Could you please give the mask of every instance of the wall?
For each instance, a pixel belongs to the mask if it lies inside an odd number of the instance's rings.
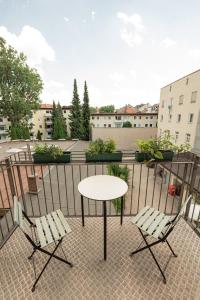
[[[94,140],[98,138],[100,138],[104,140],[111,138],[115,141],[117,145],[117,149],[126,150],[135,150],[137,149],[136,142],[138,139],[148,139],[157,135],[157,128],[92,128],[92,140]]]

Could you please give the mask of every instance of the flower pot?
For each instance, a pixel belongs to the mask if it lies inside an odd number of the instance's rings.
[[[161,154],[162,152],[163,157],[163,161],[172,161],[174,154],[174,152],[170,150],[160,150]]]
[[[87,162],[105,162],[112,161],[110,162],[122,161],[122,153],[121,151],[117,151],[117,152],[110,153],[106,153],[94,154],[87,152],[85,153],[86,161]]]
[[[147,161],[151,159],[151,157],[150,153],[146,152],[142,152],[136,151],[135,154],[135,160],[138,162],[142,162]]]
[[[52,156],[48,153],[34,153],[33,156],[34,163],[69,163],[71,160],[71,152],[65,151],[67,152],[63,152],[63,154],[59,156],[55,157]]]

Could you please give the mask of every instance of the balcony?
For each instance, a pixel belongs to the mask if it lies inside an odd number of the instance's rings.
[[[33,295],[31,289],[34,278],[31,262],[26,259],[31,252],[31,248],[18,227],[11,236],[11,232],[15,227],[12,220],[11,210],[0,220],[0,242],[5,244],[0,251],[2,259],[0,263],[1,270],[1,280],[0,299],[14,298],[27,299],[35,296],[41,299],[149,299],[198,299],[200,274],[200,258],[199,254],[200,240],[194,229],[196,224],[191,216],[187,221],[181,219],[169,239],[174,249],[178,254],[178,258],[172,258],[166,270],[167,284],[163,284],[154,262],[148,252],[143,252],[131,258],[129,254],[141,243],[141,237],[137,229],[130,221],[132,216],[136,214],[143,206],[150,205],[168,214],[173,215],[177,213],[181,198],[186,196],[192,184],[194,191],[198,192],[200,185],[200,166],[194,162],[194,155],[176,157],[172,163],[157,163],[154,169],[148,168],[144,165],[128,159],[128,154],[124,155],[122,165],[127,165],[130,171],[128,184],[129,188],[126,196],[123,225],[121,227],[119,216],[112,204],[107,205],[108,215],[108,255],[107,262],[103,261],[103,233],[102,204],[88,199],[84,199],[85,221],[85,228],[81,224],[81,217],[80,195],[77,190],[77,186],[81,179],[92,175],[107,174],[107,165],[102,163],[92,164],[85,164],[82,159],[77,162],[77,153],[74,153],[72,163],[63,165],[36,165],[29,161],[24,154],[20,161],[10,159],[10,167],[2,162],[2,166],[0,194],[4,208],[12,207],[12,193],[16,193],[25,205],[27,214],[34,218],[47,213],[60,207],[73,231],[65,237],[63,246],[69,259],[75,265],[71,270],[65,264],[52,260]],[[168,261],[169,249],[160,243],[155,250],[160,263],[163,265]],[[28,177],[32,174],[37,174],[37,180],[38,194],[29,193]],[[168,195],[169,185],[173,180],[181,189],[179,195]],[[47,258],[36,253],[37,266],[40,271]],[[13,179],[8,175],[12,169]]]

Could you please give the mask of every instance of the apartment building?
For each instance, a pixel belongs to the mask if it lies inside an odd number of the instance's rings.
[[[8,140],[9,138],[9,130],[10,122],[6,119],[8,118],[0,117],[0,140]]]
[[[171,135],[173,136],[176,144],[178,145],[182,144],[186,142],[190,144],[194,152],[200,153],[200,70],[198,70],[181,78],[169,84],[161,89],[158,122],[158,134],[162,134],[162,131],[169,130]]]
[[[94,113],[92,114],[91,115],[91,123],[93,127],[105,127],[103,128],[110,127],[114,127],[119,128],[123,127],[123,123],[127,122],[128,120],[132,125],[132,127],[157,127],[157,123],[158,115],[157,113]]]

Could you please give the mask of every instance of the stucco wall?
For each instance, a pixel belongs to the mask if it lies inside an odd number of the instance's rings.
[[[116,142],[117,148],[117,149],[128,150],[135,150],[137,149],[136,145],[136,141],[139,139],[147,139],[153,137],[157,135],[157,128],[92,128],[92,140],[94,140],[98,138],[100,138],[104,140],[111,138]]]

